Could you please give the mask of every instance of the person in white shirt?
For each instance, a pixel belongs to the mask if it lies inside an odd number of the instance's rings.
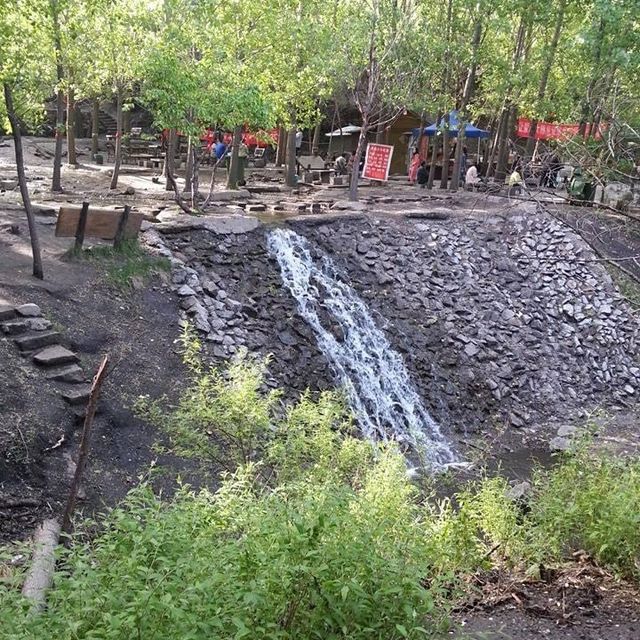
[[[473,189],[475,185],[477,185],[480,181],[477,168],[475,164],[471,164],[466,173],[465,179],[465,183],[469,189]]]

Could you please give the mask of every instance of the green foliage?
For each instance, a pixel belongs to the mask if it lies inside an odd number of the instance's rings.
[[[204,364],[194,332],[186,330],[181,341],[191,380],[177,407],[145,402],[146,413],[169,433],[178,451],[208,463],[225,458],[234,471],[224,472],[218,490],[195,492],[183,486],[170,501],[159,498],[146,483],[133,490],[123,504],[96,522],[86,522],[61,556],[46,610],[40,617],[29,616],[27,604],[19,593],[20,570],[10,569],[0,587],[0,638],[19,640],[99,638],[119,639],[159,637],[168,639],[255,638],[286,640],[436,637],[446,629],[448,613],[463,595],[464,577],[496,564],[560,560],[579,547],[625,575],[637,576],[640,547],[640,463],[590,457],[583,449],[550,472],[538,472],[528,516],[506,496],[508,485],[503,478],[485,478],[446,500],[424,499],[408,478],[405,459],[394,448],[376,449],[352,436],[352,421],[339,397],[326,393],[314,399],[308,393],[284,413],[277,408],[278,392],[260,393],[264,364],[243,357],[221,372]]]
[[[71,258],[86,260],[103,269],[110,284],[122,290],[126,290],[136,285],[141,285],[153,275],[170,270],[170,262],[166,259],[150,255],[141,248],[137,240],[128,240],[118,249],[111,246],[102,245],[83,250],[79,255],[72,250],[69,255]]]
[[[584,549],[599,562],[629,577],[640,578],[640,463],[636,460],[624,460],[603,454],[596,456],[582,449],[575,456],[567,460],[551,473],[539,475],[535,494],[527,524],[529,550],[541,558],[558,560],[573,550]]]
[[[30,620],[20,611],[19,595],[7,591],[0,595],[0,638],[10,626],[13,640],[24,638],[199,638],[415,638],[428,637],[443,626],[447,607],[443,580],[428,571],[435,551],[423,528],[420,509],[416,506],[401,456],[386,452],[370,465],[357,488],[329,478],[323,481],[304,477],[270,490],[259,482],[256,467],[248,464],[226,478],[215,495],[205,491],[195,494],[185,488],[170,502],[159,501],[145,485],[132,492],[123,507],[114,510],[102,524],[102,532],[91,543],[78,544],[64,557],[43,617]]]

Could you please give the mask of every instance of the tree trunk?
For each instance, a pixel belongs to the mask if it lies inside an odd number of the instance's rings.
[[[33,274],[36,278],[43,279],[43,269],[38,232],[30,200],[26,178],[20,125],[14,109],[12,92],[10,86],[5,83],[3,87],[6,111],[12,130],[12,134],[14,142],[16,165],[19,185],[24,207],[26,212],[33,258]]]
[[[465,121],[461,119],[459,128],[455,153],[454,160],[453,172],[451,180],[450,189],[454,191],[458,191],[461,175],[461,164],[463,152],[463,147],[465,140],[464,134],[465,128]]]
[[[427,187],[430,191],[432,189],[434,184],[438,150],[439,148],[439,136],[435,135],[434,134],[432,142],[431,161],[428,178]],[[436,128],[442,116],[442,113],[438,111],[436,119]]]
[[[175,190],[175,180],[174,175],[175,171],[174,164],[178,139],[177,133],[175,129],[170,129],[167,140],[167,144],[165,154],[164,173],[166,181],[165,186],[165,190],[168,191]]]
[[[449,156],[450,152],[449,147],[449,131],[450,113],[446,113],[444,117],[443,142],[442,170],[442,174],[440,184],[440,189],[447,189],[448,184],[449,164]]]
[[[316,123],[314,130],[312,142],[312,155],[318,155],[320,150],[320,141],[321,125],[320,121]]]
[[[92,143],[91,150],[94,157],[99,151],[99,119],[100,105],[98,97],[92,99]]]
[[[71,166],[76,166],[77,162],[75,145],[76,127],[76,114],[74,89],[70,87],[67,96],[67,124],[66,128],[67,140],[67,164]]]
[[[285,181],[287,186],[291,187],[295,187],[297,183],[295,177],[297,172],[296,143],[297,126],[293,126],[288,130],[286,150],[287,151],[286,156]]]
[[[558,46],[563,25],[566,6],[566,0],[562,0],[559,5],[556,20],[554,34],[551,43],[547,50],[547,55],[540,82],[537,98],[538,107],[545,97],[549,77],[555,58],[556,51]],[[531,157],[534,149],[537,130],[538,120],[534,118],[531,120],[525,154],[527,157]]]
[[[276,166],[280,167],[284,165],[286,161],[287,134],[285,128],[279,125],[278,132],[278,144],[276,152]]]
[[[239,149],[242,139],[242,126],[235,126],[233,138],[231,157],[227,186],[228,189],[238,189],[239,164],[240,160],[239,155]]]
[[[52,183],[51,188],[52,192],[62,192],[61,178],[62,149],[64,130],[64,100],[62,91],[63,75],[63,68],[61,62],[61,49],[60,32],[58,12],[58,0],[50,0],[50,4],[53,24],[53,34],[56,68],[56,75],[58,84],[56,94],[56,116],[55,141]]]
[[[456,147],[451,189],[457,191],[461,176],[461,162],[463,153],[465,125],[466,123],[466,109],[472,98],[474,89],[477,64],[478,50],[481,42],[482,30],[482,9],[481,2],[477,2],[475,10],[476,17],[472,45],[472,55],[465,82],[460,108],[460,121],[458,135],[458,143]]]
[[[510,104],[504,118],[503,129],[501,133],[501,137],[498,152],[496,175],[497,180],[504,180],[509,169],[508,164],[509,148],[508,144],[513,128],[513,121],[516,111],[515,105]]]
[[[118,181],[119,174],[122,155],[122,144],[123,122],[123,91],[121,87],[117,87],[117,103],[116,120],[117,124],[116,137],[116,141],[114,157],[114,165],[112,178],[110,186],[111,189],[116,189]]]
[[[193,140],[191,135],[188,136],[187,151],[186,163],[185,172],[185,180],[184,193],[191,194],[193,181],[194,157],[193,158],[194,151],[193,144]]]
[[[359,170],[360,160],[365,146],[368,126],[368,122],[366,118],[363,118],[362,128],[359,135],[357,147],[354,155],[354,159],[352,165],[352,170],[350,182],[349,197],[350,201],[358,201]]]
[[[375,140],[376,144],[383,144],[384,142],[384,124],[380,123],[378,123],[376,130],[376,136]]]

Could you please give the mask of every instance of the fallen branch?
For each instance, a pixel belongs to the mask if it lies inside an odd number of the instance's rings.
[[[66,533],[70,533],[71,529],[71,519],[74,512],[83,472],[88,458],[89,451],[91,430],[95,413],[100,390],[103,381],[105,377],[106,368],[109,361],[109,355],[104,355],[99,368],[93,379],[88,402],[86,410],[77,463],[70,490],[69,496],[63,517],[62,530]]]
[[[36,615],[43,611],[46,603],[46,592],[51,585],[55,566],[55,550],[57,546],[61,529],[59,521],[52,519],[46,519],[37,529],[34,538],[34,546],[33,559],[22,589],[23,596],[32,602],[29,614]]]

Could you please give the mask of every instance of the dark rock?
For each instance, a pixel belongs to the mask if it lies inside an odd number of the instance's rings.
[[[79,361],[78,358],[74,353],[59,345],[48,347],[33,355],[33,360],[38,364],[44,366],[51,366]]]

